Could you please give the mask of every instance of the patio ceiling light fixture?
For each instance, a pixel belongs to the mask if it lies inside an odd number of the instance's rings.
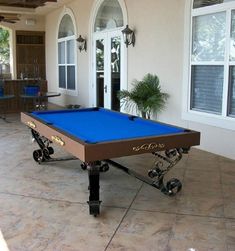
[[[124,30],[122,30],[124,41],[125,45],[126,43],[126,47],[127,47],[132,44],[134,48],[135,42],[135,36],[134,31],[129,28],[127,24],[126,27]]]
[[[85,50],[85,52],[87,48],[86,43],[86,39],[82,38],[82,37],[80,34],[79,36],[76,40],[78,43],[78,48],[80,52],[83,50]]]

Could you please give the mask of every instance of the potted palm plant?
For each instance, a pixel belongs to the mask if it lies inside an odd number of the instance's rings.
[[[156,114],[161,111],[165,106],[166,102],[169,97],[169,94],[162,92],[158,76],[148,73],[143,78],[141,81],[135,80],[132,83],[134,87],[131,91],[125,90],[121,90],[119,93],[119,97],[123,106],[124,104],[125,109],[130,112],[134,110],[141,113],[142,118],[150,119],[151,114]]]

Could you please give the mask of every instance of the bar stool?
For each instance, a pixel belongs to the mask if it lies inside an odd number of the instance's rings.
[[[29,111],[34,110],[35,106],[36,108],[36,104],[40,91],[41,91],[40,84],[41,83],[37,83],[35,84],[26,84],[22,86],[22,88],[20,96],[23,102],[22,105],[23,111]]]
[[[10,122],[6,120],[6,115],[9,110],[9,109],[10,104],[11,100],[16,96],[10,92],[6,87],[5,89],[5,83],[3,79],[0,79],[0,118],[7,122]]]

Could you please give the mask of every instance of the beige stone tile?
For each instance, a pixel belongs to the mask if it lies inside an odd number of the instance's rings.
[[[230,198],[225,198],[224,201],[224,216],[228,218],[234,218],[235,220],[235,200],[229,199]]]
[[[45,250],[49,241],[58,233],[60,226],[55,223],[55,222],[44,220],[37,215],[38,210],[44,202],[33,199],[10,195],[5,195],[4,197],[1,193],[0,200],[5,201],[1,205],[0,213],[1,219],[0,224],[0,228],[9,247],[11,251],[17,250],[22,250],[26,251],[33,250]],[[49,210],[47,214],[50,214]]]
[[[201,171],[204,170],[204,171],[219,172],[219,166],[220,168],[219,161],[219,156],[208,152],[202,151],[198,149],[194,148],[193,147],[188,156],[187,167],[189,169],[193,169]]]
[[[122,209],[109,208],[108,210],[102,210],[103,213],[97,217],[90,216],[88,212],[88,206],[73,203],[49,201],[10,195],[1,195],[0,199],[4,200],[4,206],[1,207],[0,212],[1,219],[0,224],[0,228],[11,251],[19,251],[64,250],[103,250],[108,243],[111,237],[114,233],[126,211]]]
[[[227,172],[225,173],[221,173],[221,180],[222,184],[228,185],[230,184],[234,186],[235,184],[235,172],[231,173]]]
[[[226,226],[227,239],[227,243],[228,251],[234,251],[235,249],[235,220],[229,219],[228,218],[225,222]]]
[[[189,160],[193,160],[206,161],[213,161],[217,162],[219,160],[220,156],[215,154],[213,154],[209,152],[204,151],[196,148],[192,147],[189,153]]]
[[[129,189],[131,188],[125,189],[124,187],[120,187],[116,186],[115,187],[111,184],[105,187],[101,185],[100,197],[103,206],[114,207],[128,208],[131,204],[137,193],[137,190],[135,189]]]
[[[224,198],[228,199],[232,201],[235,201],[235,197],[234,186],[233,184],[222,184],[222,189]]]
[[[190,196],[194,197],[197,196],[195,197],[214,198],[222,198],[222,189],[221,185],[216,183],[198,182],[188,182],[186,179],[183,183],[183,188],[181,192],[182,196],[192,195]]]
[[[235,249],[235,245],[233,244],[229,244],[227,247],[227,251],[234,251]]]
[[[225,244],[218,244],[216,245],[204,243],[199,242],[202,240],[189,241],[185,240],[184,241],[180,240],[173,240],[175,241],[171,241],[168,247],[169,248],[165,250],[168,251],[227,251],[227,248]],[[228,251],[234,251],[232,250],[234,249],[230,250]]]
[[[119,188],[134,189],[139,189],[139,188],[142,183],[143,182],[139,180],[132,176],[131,176],[124,172],[112,166],[111,165],[109,171],[105,172],[100,174],[101,181],[104,187],[105,185],[110,186],[110,184],[113,188],[113,190],[115,186],[118,186]]]
[[[7,168],[8,172],[6,172],[6,176],[9,177],[13,178],[20,177],[24,179],[25,178],[29,178],[47,181],[48,182],[59,181],[63,181],[67,179],[74,181],[82,178],[86,178],[87,176],[87,172],[82,170],[80,166],[81,162],[77,160],[73,161],[63,161],[43,163],[39,165],[40,164],[36,163],[33,159],[24,159],[20,161],[19,161],[18,165]]]
[[[100,197],[104,206],[125,207],[129,207],[141,186],[142,182],[135,178],[111,166],[108,172],[102,173],[101,172],[100,179]]]
[[[153,212],[147,212],[130,210],[127,215],[124,219],[121,225],[109,246],[107,249],[108,251],[113,250],[136,250],[136,251],[140,250],[159,251],[166,250],[167,246],[175,219],[175,214],[168,214]]]
[[[165,185],[170,179],[175,178],[179,179],[182,183],[183,182],[185,175],[185,173],[186,169],[184,168],[178,168],[174,167],[168,171],[164,177],[164,179]]]
[[[189,158],[186,164],[188,170],[189,169],[194,169],[199,171],[197,172],[206,171],[214,172],[218,172],[220,171],[220,167],[218,161],[219,160],[209,160],[191,159]]]
[[[176,213],[177,211],[177,201],[178,195],[174,196],[175,197],[170,197],[164,194],[159,190],[155,188],[145,184],[144,185],[134,201],[131,208],[134,209],[150,211],[154,211],[168,213]]]
[[[206,251],[210,250],[217,251],[226,251],[226,236],[225,223],[223,219],[211,218],[207,217],[189,216],[177,216],[176,222],[173,228],[172,237],[169,243],[169,249],[176,251],[190,250]]]
[[[222,186],[224,199],[224,216],[230,218],[235,218],[235,200],[234,185],[230,185],[232,184],[228,185],[224,185]]]
[[[235,161],[229,160],[225,159],[227,160],[220,161],[221,178],[223,184],[227,184],[235,185]]]
[[[204,170],[201,170],[199,171],[195,169],[188,169],[185,171],[184,180],[184,181],[188,183],[191,182],[199,182],[202,184],[216,184],[219,186],[221,182],[220,177],[220,172],[212,172]]]
[[[88,186],[88,173],[80,168],[80,161],[71,161],[43,164],[39,165],[30,159],[29,161],[22,162],[17,166],[10,168],[5,175],[0,177],[0,191],[7,193],[19,194],[41,198],[74,202],[85,203],[88,199],[89,195]],[[104,204],[108,206],[125,207],[129,207],[142,183],[136,179],[124,173],[110,167],[110,171],[100,174],[100,197]]]
[[[192,196],[191,194],[183,195],[185,196],[180,196],[178,200],[177,209],[177,213],[181,214],[194,215],[208,216],[219,217],[224,217],[224,215],[223,198],[212,197],[211,199],[210,197]]]
[[[95,218],[87,214],[87,210],[73,212],[72,223],[65,225],[63,229],[57,237],[48,245],[47,250],[59,250],[68,251],[72,250],[81,251],[85,250],[90,251],[103,251],[114,233],[120,222],[126,210],[120,209],[110,208],[106,211],[102,209],[102,214]]]
[[[16,194],[26,196],[49,199],[67,201],[73,202],[86,203],[88,196],[88,184],[79,178],[77,181],[70,181],[66,180],[60,181],[48,182],[45,180],[40,180],[39,178],[35,179],[29,178],[9,178],[1,176],[0,179],[0,191],[3,193]]]
[[[231,159],[221,156],[219,156],[219,162],[224,165],[228,165],[226,164],[230,165],[230,164],[234,166],[235,160]]]

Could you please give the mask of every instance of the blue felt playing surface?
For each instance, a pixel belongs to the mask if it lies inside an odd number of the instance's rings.
[[[184,132],[184,129],[162,124],[148,120],[140,119],[142,118],[137,117],[131,120],[129,115],[119,113],[104,109],[82,109],[78,110],[49,111],[36,112],[32,112],[33,116],[40,119],[46,123],[50,124],[59,129],[69,134],[74,136],[79,139],[89,143],[107,142],[108,141],[128,139],[138,138],[152,136],[156,136]]]

